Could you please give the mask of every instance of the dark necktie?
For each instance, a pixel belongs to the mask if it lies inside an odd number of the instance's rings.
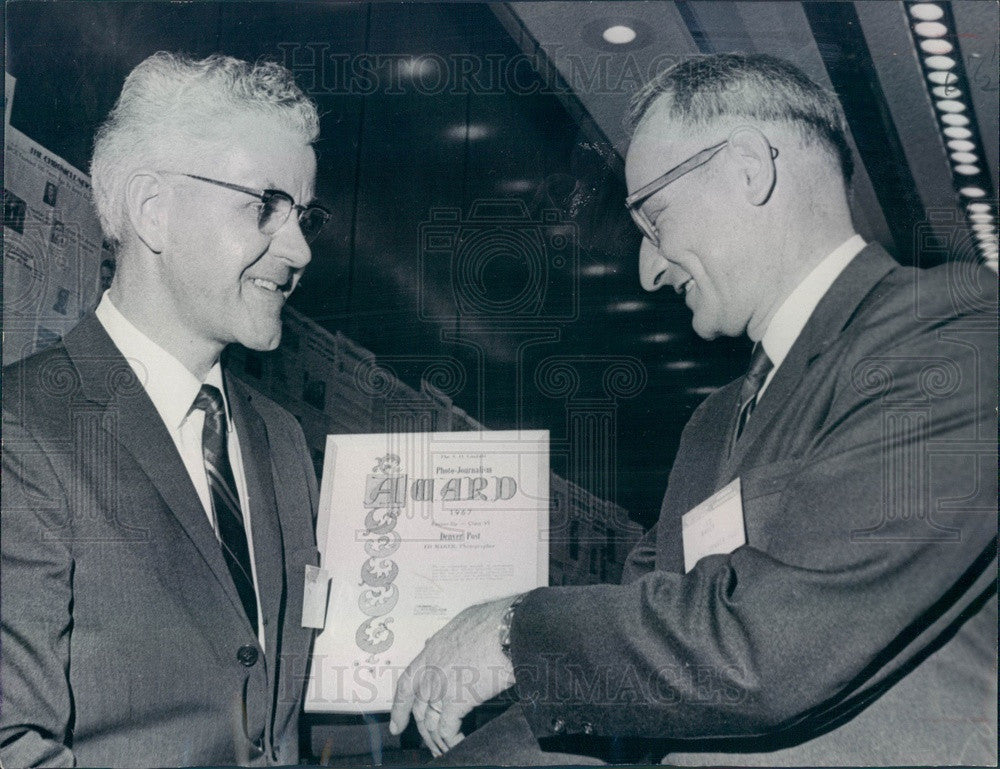
[[[763,348],[763,344],[757,343],[753,351],[749,368],[740,389],[738,407],[736,429],[733,444],[739,439],[755,407],[757,396],[773,365]]]
[[[205,411],[205,418],[203,432],[203,454],[223,555],[255,634],[257,630],[257,606],[245,525],[234,478],[228,457],[227,440],[227,425],[223,401],[220,391],[212,385],[202,385],[192,407]]]

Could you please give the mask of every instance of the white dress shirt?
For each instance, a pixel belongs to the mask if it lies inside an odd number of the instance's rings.
[[[764,349],[773,366],[757,395],[758,400],[768,386],[818,304],[841,273],[866,244],[860,235],[855,234],[827,255],[793,290],[774,314],[761,340]]]
[[[105,291],[95,314],[118,349],[126,359],[151,400],[173,441],[201,502],[210,525],[219,538],[218,526],[214,515],[209,484],[203,458],[202,435],[205,413],[191,407],[203,384],[183,364],[150,339],[121,314]],[[250,507],[242,457],[238,437],[228,404],[220,365],[217,361],[208,374],[204,383],[216,387],[222,394],[227,420],[227,446],[229,458],[243,514],[258,610],[258,617],[262,616],[250,518]],[[264,639],[258,619],[257,636],[263,648]]]

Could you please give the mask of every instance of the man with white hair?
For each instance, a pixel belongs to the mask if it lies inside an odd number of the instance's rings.
[[[668,70],[636,95],[630,116],[633,134],[626,162],[629,210],[643,235],[638,268],[644,289],[673,288],[693,312],[693,328],[703,339],[746,334],[756,343],[748,373],[705,399],[684,430],[658,522],[631,553],[621,585],[547,588],[469,608],[431,639],[398,683],[391,729],[402,730],[411,713],[430,748],[448,764],[579,764],[590,759],[556,752],[589,749],[607,759],[627,743],[632,758],[707,765],[806,765],[995,764],[997,759],[996,275],[982,267],[957,261],[928,271],[901,267],[877,244],[866,244],[853,228],[847,194],[852,162],[837,101],[793,66],[770,56],[726,55],[695,58]],[[461,719],[472,707],[512,686],[521,702],[462,742]]]
[[[309,241],[327,221],[328,212],[313,204],[318,113],[284,68],[270,62],[254,65],[221,55],[199,60],[158,52],[138,65],[127,78],[118,102],[97,135],[92,166],[95,199],[105,237],[115,244],[116,275],[97,308],[55,346],[4,370],[2,650],[3,707],[0,716],[0,758],[4,766],[153,766],[296,763],[298,756],[297,725],[311,632],[300,625],[306,565],[318,562],[314,536],[315,478],[301,430],[293,416],[227,374],[219,356],[231,342],[256,350],[273,350],[281,338],[281,309],[310,259]]]

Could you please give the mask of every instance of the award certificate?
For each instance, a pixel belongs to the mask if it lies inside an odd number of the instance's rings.
[[[322,571],[330,578],[329,596],[312,657],[304,709],[309,712],[374,712],[390,710],[396,681],[430,636],[468,605],[548,585],[549,468],[548,431],[485,431],[481,432],[407,433],[331,436],[327,438],[317,529]]]

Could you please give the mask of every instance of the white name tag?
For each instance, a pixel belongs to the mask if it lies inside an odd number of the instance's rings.
[[[743,516],[740,479],[739,477],[682,516],[682,532],[685,573],[689,572],[700,559],[709,555],[730,553],[747,542]]]
[[[305,567],[305,576],[302,618],[301,627],[323,629],[325,625],[325,619],[327,604],[328,587],[331,578],[328,572],[308,563]]]

